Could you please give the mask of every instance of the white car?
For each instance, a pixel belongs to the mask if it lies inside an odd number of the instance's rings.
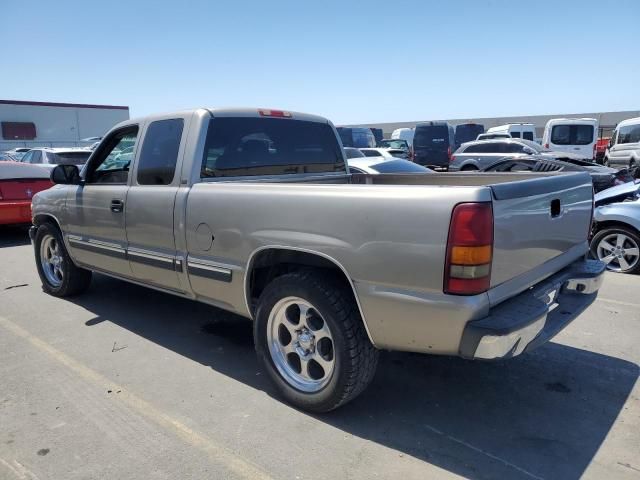
[[[598,120],[593,118],[556,118],[548,121],[545,127],[542,139],[542,143],[545,148],[555,151],[561,151],[573,153],[580,155],[588,159],[595,160],[598,128]]]
[[[60,164],[71,164],[81,166],[85,164],[93,151],[85,148],[42,148],[34,148],[28,151],[20,160],[23,163],[27,163],[50,169]]]
[[[383,157],[389,159],[399,158],[404,159],[408,159],[409,155],[406,151],[401,149],[383,148],[360,148],[359,150],[363,153],[365,157]]]
[[[608,270],[621,273],[640,273],[640,183],[630,183],[610,188],[595,194],[594,198],[595,206],[590,247],[592,256],[604,262]]]
[[[393,157],[389,158],[379,157],[360,157],[350,158],[347,160],[350,172],[351,173],[381,174],[382,173],[409,173],[413,174],[426,173],[433,173],[433,170],[406,160]]]
[[[640,117],[636,117],[621,122],[617,125],[611,138],[610,144],[605,154],[604,160],[604,164],[608,166],[617,166],[632,167],[640,165]]]
[[[491,134],[504,134],[508,135],[512,138],[520,138],[531,141],[535,141],[536,133],[534,123],[510,123],[508,124],[502,125],[489,128],[484,135]],[[484,136],[481,138],[490,138],[485,136]],[[491,138],[497,138],[496,136]]]

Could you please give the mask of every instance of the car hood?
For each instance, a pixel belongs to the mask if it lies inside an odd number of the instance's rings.
[[[613,187],[612,187],[595,194],[594,200],[597,204],[601,204],[607,200],[619,198],[622,200],[626,197],[638,193],[640,189],[640,183],[634,182],[629,182]]]

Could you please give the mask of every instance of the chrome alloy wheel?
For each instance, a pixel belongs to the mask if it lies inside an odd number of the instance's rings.
[[[62,283],[64,274],[62,269],[63,259],[60,246],[57,239],[52,235],[46,235],[42,240],[40,246],[40,260],[43,272],[50,285],[54,287],[59,287]]]
[[[285,297],[276,303],[269,314],[267,329],[267,340],[270,354],[274,364],[281,375],[291,386],[303,392],[312,393],[319,391],[330,381],[335,367],[335,350],[333,337],[327,323],[316,309],[306,300],[296,297]]]
[[[606,264],[607,269],[618,272],[624,272],[634,268],[640,259],[640,255],[639,246],[634,239],[623,233],[616,232],[606,236],[597,244],[597,257]]]

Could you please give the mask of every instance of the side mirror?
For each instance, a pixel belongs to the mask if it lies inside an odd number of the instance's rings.
[[[612,146],[612,140],[614,139],[610,138],[608,142],[607,147],[608,148],[610,149]]]
[[[80,183],[80,175],[78,167],[75,165],[58,165],[53,168],[50,177],[51,181],[56,184],[69,184],[76,185]]]

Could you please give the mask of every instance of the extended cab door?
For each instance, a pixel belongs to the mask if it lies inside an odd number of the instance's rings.
[[[175,268],[182,268],[182,262],[176,258],[176,246],[174,234],[174,206],[180,179],[178,166],[183,153],[187,119],[174,117],[151,122],[147,125],[127,198],[126,221],[128,245],[128,256],[134,277],[143,282],[178,291],[183,291]]]
[[[71,190],[67,198],[67,240],[73,259],[90,267],[124,276],[131,277],[131,271],[126,255],[127,243],[125,225],[125,214],[129,177],[129,168],[135,154],[139,127],[135,124],[113,131],[98,147],[87,164],[84,183]]]

